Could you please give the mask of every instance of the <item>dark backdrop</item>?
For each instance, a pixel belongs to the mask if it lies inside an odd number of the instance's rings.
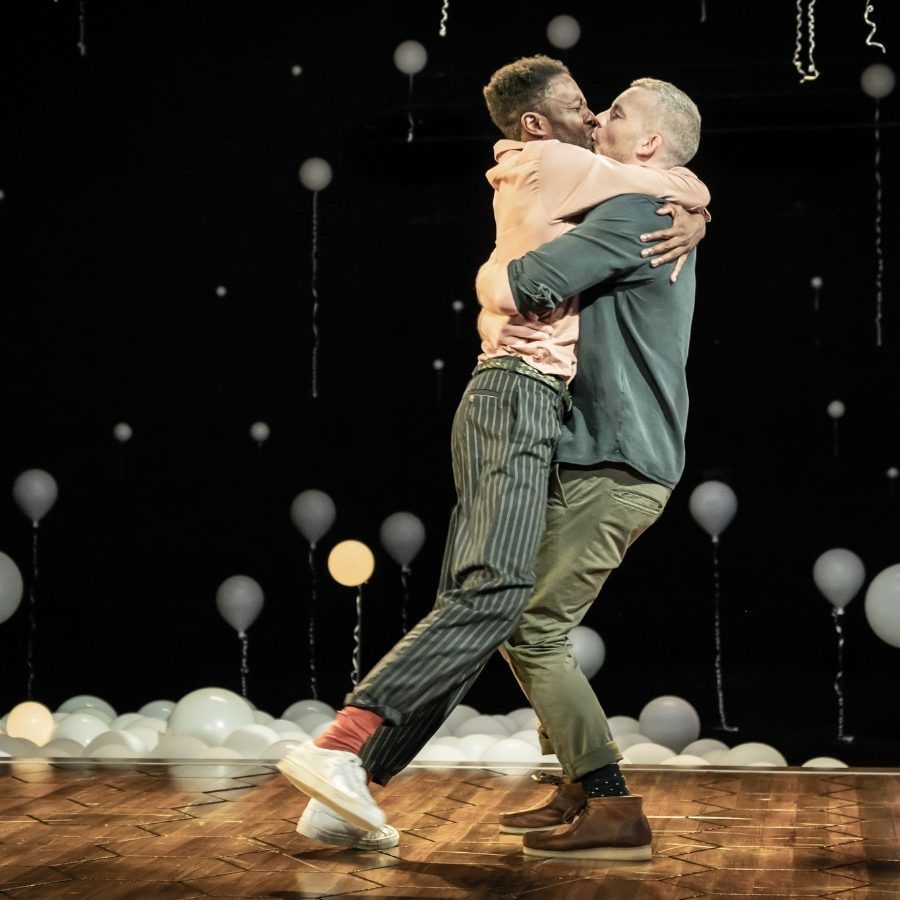
[[[704,479],[724,479],[738,495],[739,510],[718,548],[725,708],[741,739],[773,742],[796,764],[823,753],[862,765],[895,765],[900,742],[896,695],[900,654],[869,630],[861,593],[844,615],[845,730],[856,742],[837,744],[837,641],[828,604],[812,583],[812,563],[826,549],[846,546],[863,558],[870,578],[900,560],[898,491],[885,470],[900,463],[898,441],[897,98],[880,101],[880,143],[874,134],[876,103],[859,88],[864,67],[897,59],[900,21],[888,2],[873,5],[886,55],[867,45],[861,7],[816,11],[816,80],[801,85],[794,65],[795,11],[786,3],[534,4],[526,8],[451,1],[442,38],[440,0],[379,4],[106,2],[40,0],[4,13],[0,203],[3,416],[0,545],[33,584],[31,526],[10,498],[13,479],[26,468],[45,468],[59,483],[59,501],[39,527],[33,697],[53,707],[75,693],[99,694],[122,711],[213,683],[240,691],[240,642],[215,610],[216,587],[231,574],[249,574],[263,586],[266,607],[250,631],[249,698],[273,714],[309,693],[306,623],[312,580],[305,543],[289,519],[291,499],[307,487],[326,491],[337,504],[338,519],[317,550],[319,697],[338,705],[349,687],[356,592],[329,579],[324,556],[339,539],[359,538],[376,551],[376,572],[364,589],[363,668],[370,667],[400,634],[401,572],[379,545],[378,526],[392,511],[412,510],[428,529],[408,585],[412,618],[430,608],[452,499],[448,438],[452,413],[478,352],[473,274],[492,247],[491,195],[483,176],[495,138],[480,91],[494,69],[518,56],[545,52],[565,58],[595,109],[601,110],[636,76],[673,80],[696,99],[704,116],[703,146],[691,165],[711,187],[713,221],[699,252],[697,310],[689,369],[692,397],[687,470],[663,519],[636,545],[585,622],[602,634],[608,657],[594,683],[610,714],[636,715],[653,696],[677,693],[697,706],[707,736],[719,735],[714,657],[712,544],[688,513],[689,492]],[[0,628],[0,710],[26,698],[28,591],[20,611]],[[523,703],[505,666],[495,660],[468,700],[484,712],[505,712]],[[876,175],[883,187],[883,344],[876,347]],[[335,179],[316,199],[297,180],[298,165],[313,155],[330,161]],[[411,80],[393,66],[393,48],[408,38],[426,45],[429,64]],[[547,42],[546,23],[559,12],[578,17],[583,38],[568,51]],[[311,398],[312,289],[319,294],[319,398]],[[272,436],[259,447],[247,432],[257,419],[269,424]],[[835,398],[847,406],[837,434],[825,407]],[[112,437],[119,420],[135,430],[125,446]],[[809,279],[823,278],[817,310]]]

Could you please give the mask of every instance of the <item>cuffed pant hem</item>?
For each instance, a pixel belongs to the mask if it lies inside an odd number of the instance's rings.
[[[351,692],[346,695],[344,701],[344,706],[352,706],[369,710],[379,715],[385,720],[385,724],[392,725],[401,725],[408,718],[405,714],[393,707],[375,702],[367,701]]]
[[[579,779],[591,772],[611,764],[618,763],[622,758],[622,754],[614,740],[609,742],[596,749],[578,757],[567,764],[560,760],[567,775],[574,780]]]

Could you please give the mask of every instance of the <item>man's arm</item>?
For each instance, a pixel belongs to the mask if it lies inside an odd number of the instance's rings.
[[[651,213],[655,212],[657,203],[645,196],[631,194],[611,199],[592,210],[581,224],[571,231],[509,263],[507,270],[508,283],[518,312],[523,315],[544,313],[553,309],[569,297],[600,283],[651,277],[649,271],[643,272],[645,264],[637,251],[641,234]]]

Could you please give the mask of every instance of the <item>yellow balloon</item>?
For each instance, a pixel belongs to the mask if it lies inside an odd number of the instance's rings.
[[[55,724],[51,711],[45,705],[35,702],[27,701],[19,704],[12,709],[7,718],[7,733],[12,737],[28,739],[39,746],[43,746],[50,740]]]
[[[345,586],[355,587],[363,584],[368,581],[374,570],[375,561],[373,553],[364,543],[353,540],[346,540],[336,545],[331,551],[328,557],[327,563],[329,571],[334,580]]]

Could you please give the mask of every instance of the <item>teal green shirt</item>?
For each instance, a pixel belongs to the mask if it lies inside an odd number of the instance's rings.
[[[581,294],[580,330],[577,351],[577,374],[572,385],[574,404],[572,415],[564,425],[555,461],[570,465],[626,464],[651,480],[673,488],[683,474],[688,403],[686,368],[694,303],[696,253],[692,253],[674,285],[669,280],[673,264],[653,268],[641,255],[640,234],[665,227],[655,211],[664,202],[644,195],[631,194],[614,197],[592,209],[575,229],[508,264],[508,276],[519,312],[543,313],[577,292]]]

